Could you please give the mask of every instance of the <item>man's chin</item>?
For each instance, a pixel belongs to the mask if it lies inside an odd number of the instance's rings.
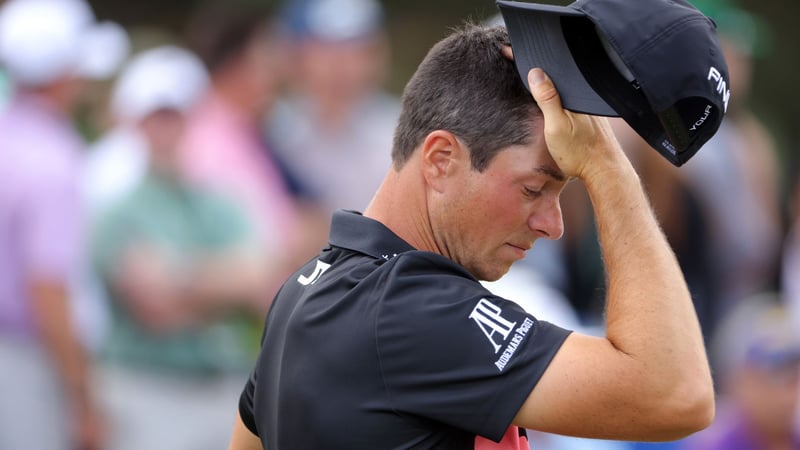
[[[484,281],[491,282],[496,281],[503,277],[510,270],[511,264],[506,265],[502,266],[498,264],[494,266],[486,268],[479,273],[473,272],[473,276],[480,281]]]

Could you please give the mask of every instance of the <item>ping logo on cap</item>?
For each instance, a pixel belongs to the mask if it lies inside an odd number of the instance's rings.
[[[712,66],[709,71],[708,76],[708,80],[712,80],[717,82],[716,90],[722,97],[724,104],[724,112],[727,112],[728,103],[731,95],[730,90],[726,81],[718,69]]]

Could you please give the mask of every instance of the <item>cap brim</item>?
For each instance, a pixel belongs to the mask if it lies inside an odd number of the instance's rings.
[[[497,3],[506,25],[514,54],[515,63],[521,78],[529,90],[527,75],[531,68],[541,68],[546,72],[558,90],[563,107],[574,112],[605,116],[620,116],[617,112],[592,89],[573,58],[562,28],[562,17],[585,18],[583,13],[574,8],[499,0]]]

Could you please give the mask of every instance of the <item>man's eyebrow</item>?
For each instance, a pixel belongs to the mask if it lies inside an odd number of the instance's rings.
[[[552,178],[559,182],[563,182],[567,180],[567,177],[558,169],[547,166],[534,167],[534,171],[543,174]]]

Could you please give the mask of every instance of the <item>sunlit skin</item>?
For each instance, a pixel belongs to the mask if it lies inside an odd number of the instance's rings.
[[[431,228],[437,251],[463,266],[479,279],[496,280],[506,273],[514,262],[522,259],[538,238],[558,239],[564,232],[559,198],[567,180],[550,155],[542,139],[541,121],[535,121],[533,126],[539,128],[531,134],[535,137],[529,145],[509,147],[499,152],[484,171],[480,172],[470,167],[468,152],[453,152],[451,172],[440,188],[428,191],[428,203]]]

